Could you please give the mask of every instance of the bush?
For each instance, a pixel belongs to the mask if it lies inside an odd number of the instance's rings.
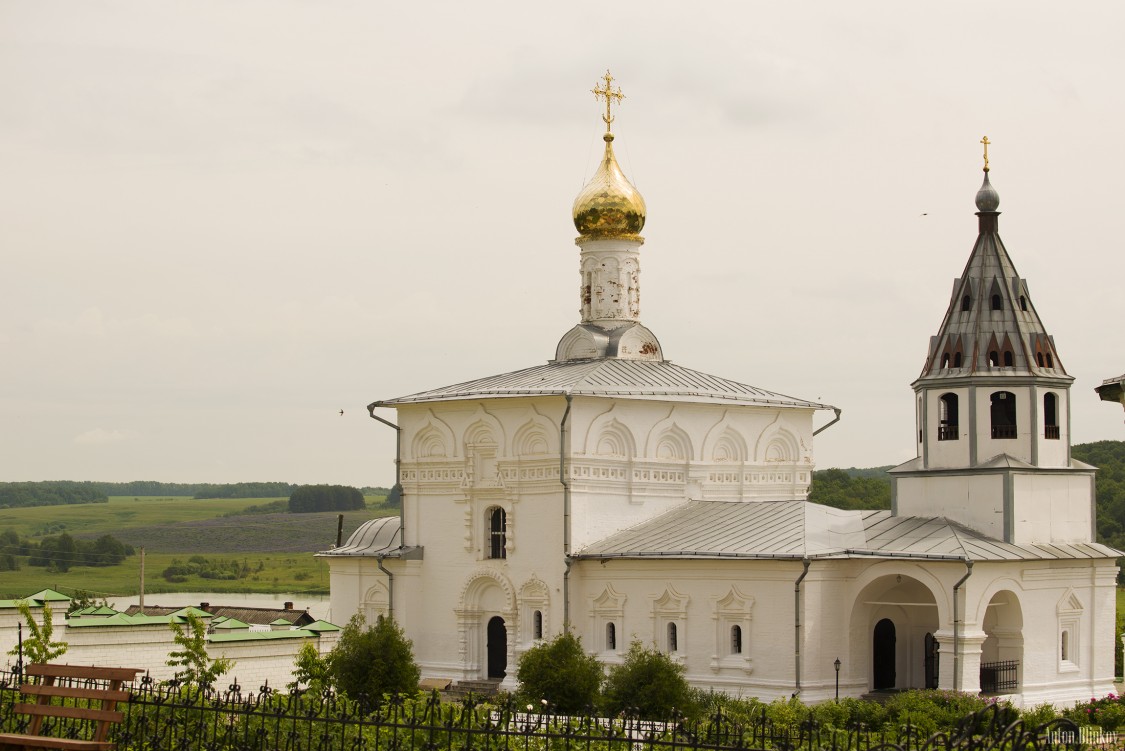
[[[364,697],[373,702],[380,702],[386,694],[412,694],[417,692],[420,672],[412,654],[412,643],[394,621],[389,618],[380,618],[373,627],[367,628],[363,614],[357,613],[344,628],[339,641],[328,656],[329,673],[337,688],[354,699]]]
[[[1092,725],[1100,727],[1104,730],[1115,730],[1125,724],[1125,707],[1122,703],[1123,697],[1111,693],[1101,699],[1093,698],[1089,701],[1078,704],[1074,707],[1063,711],[1063,716],[1079,725]]]
[[[622,664],[612,667],[607,678],[603,698],[606,711],[612,715],[625,712],[635,712],[643,719],[668,720],[678,710],[686,715],[694,715],[698,710],[694,703],[691,690],[684,677],[684,668],[666,654],[654,648],[646,648],[638,641],[633,641]]]
[[[570,632],[563,632],[550,641],[531,648],[520,659],[517,671],[517,678],[520,684],[519,696],[521,700],[538,704],[544,699],[559,712],[565,714],[573,714],[586,711],[593,706],[605,677],[602,665],[597,658],[584,652],[579,638]]]

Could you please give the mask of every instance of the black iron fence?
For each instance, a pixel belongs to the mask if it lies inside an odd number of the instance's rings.
[[[967,716],[953,730],[930,735],[909,724],[875,730],[855,722],[836,727],[816,721],[811,711],[787,725],[771,722],[763,709],[737,721],[720,711],[704,719],[690,722],[678,717],[658,723],[630,717],[564,716],[517,706],[511,701],[488,704],[471,700],[443,704],[436,694],[413,697],[388,697],[378,703],[350,700],[329,692],[319,694],[274,692],[265,686],[250,694],[233,684],[222,692],[142,681],[132,688],[132,699],[111,738],[121,751],[610,751],[749,751],[756,749],[827,751],[996,751],[1011,749],[1078,748],[1092,740],[1066,719],[1027,729],[1011,709],[995,706]],[[21,732],[27,722],[11,711],[18,694],[18,677],[8,674],[0,683],[0,732]],[[58,737],[83,738],[91,731],[82,721],[62,719],[44,727],[44,733]]]
[[[1019,661],[1013,660],[982,663],[979,670],[980,689],[982,693],[993,694],[1014,692],[1018,686],[1018,673]]]

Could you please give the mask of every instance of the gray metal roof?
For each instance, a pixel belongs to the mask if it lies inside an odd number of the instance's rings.
[[[1089,543],[1018,545],[999,541],[944,518],[892,516],[890,511],[841,510],[805,501],[752,502],[690,501],[656,518],[593,543],[572,555],[576,558],[664,558],[683,559],[766,558],[783,559],[868,557],[940,559],[967,559],[977,561],[1113,558],[1122,553],[1102,544]]]
[[[679,366],[667,361],[660,362],[606,358],[563,362],[553,361],[543,365],[377,402],[372,406],[384,406],[478,398],[553,395],[598,396],[712,403],[737,403],[813,409],[835,409],[831,406],[779,394]]]
[[[343,546],[320,552],[317,556],[331,556],[388,557],[399,557],[402,551],[401,520],[398,516],[388,516],[370,520],[360,525]]]

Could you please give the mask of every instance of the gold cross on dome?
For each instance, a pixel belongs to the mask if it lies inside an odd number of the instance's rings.
[[[600,84],[596,85],[592,92],[598,100],[604,98],[606,102],[606,113],[602,118],[607,127],[607,132],[611,132],[611,125],[614,119],[611,113],[611,109],[612,103],[616,100],[619,104],[625,97],[618,86],[615,91],[612,86],[613,78],[608,68],[603,78],[604,85]]]
[[[983,171],[987,172],[989,171],[988,148],[990,142],[987,136],[984,136],[980,142],[984,145],[984,166]]]

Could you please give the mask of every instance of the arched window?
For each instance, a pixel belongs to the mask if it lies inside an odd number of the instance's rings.
[[[1026,297],[1021,295],[1019,299],[1020,307],[1022,311],[1027,311],[1028,309]]]
[[[955,393],[946,393],[939,398],[939,416],[938,441],[951,440],[957,440],[959,436],[958,427],[959,422],[958,397]]]
[[[506,559],[506,513],[504,509],[497,507],[492,507],[488,513],[489,525],[486,546],[488,553],[488,558],[497,559]]]
[[[1013,439],[1017,437],[1016,405],[1015,394],[1005,391],[991,393],[991,438],[996,439]]]
[[[962,353],[958,351],[958,352],[954,353],[953,366],[954,368],[958,368],[962,367]]]
[[[949,353],[945,353],[942,355],[940,367],[943,369],[948,368],[950,363],[950,357]]]
[[[1014,356],[1012,351],[1006,351],[1003,353],[1004,367],[1014,367]]]
[[[731,654],[742,654],[742,628],[738,625],[732,625],[730,633],[730,650]]]
[[[1054,368],[1052,355],[1049,351],[1045,355],[1046,360],[1046,364],[1048,368]]]
[[[1002,310],[1002,299],[1001,295],[997,294],[993,294],[991,297],[991,310],[996,311]]]
[[[965,295],[962,299],[961,306],[961,311],[971,311],[971,298],[969,295]]]
[[[673,653],[678,651],[678,641],[677,624],[673,622],[669,622],[667,625],[667,646],[668,652]]]
[[[1036,358],[1037,364],[1040,368],[1044,366],[1044,360],[1042,352],[1036,352]]]
[[[1043,407],[1044,421],[1044,436],[1048,439],[1060,439],[1060,430],[1058,422],[1058,397],[1053,392],[1049,392],[1044,395]]]
[[[611,651],[615,651],[617,647],[616,644],[616,628],[614,622],[608,622],[606,625],[606,633],[605,638],[606,650]]]
[[[999,367],[999,351],[993,350],[988,353],[989,365],[993,367]]]
[[[533,614],[533,638],[540,641],[543,637],[543,618],[541,610],[535,610]]]

